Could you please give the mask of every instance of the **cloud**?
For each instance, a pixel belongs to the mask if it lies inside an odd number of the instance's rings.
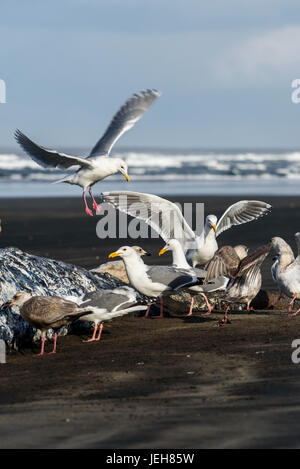
[[[213,66],[214,70],[224,84],[238,84],[242,86],[248,85],[263,86],[267,83],[276,84],[286,78],[290,79],[295,78],[299,75],[300,57],[299,51],[300,35],[300,27],[292,26],[287,26],[268,31],[263,33],[258,33],[254,36],[243,39],[238,45],[234,45],[222,51],[222,57],[217,58]]]

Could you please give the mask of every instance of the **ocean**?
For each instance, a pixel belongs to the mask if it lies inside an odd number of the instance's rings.
[[[127,161],[131,180],[129,185],[121,175],[116,175],[98,183],[94,188],[95,195],[99,194],[103,191],[116,190],[128,190],[165,195],[252,195],[300,195],[300,151],[292,150],[254,150],[224,150],[220,151],[212,150],[179,150],[173,151],[165,150],[154,150],[124,151],[114,152],[112,156],[123,158]],[[65,184],[50,184],[62,177],[66,172],[55,170],[44,170],[24,154],[0,149],[0,197],[38,197],[79,196],[78,187]],[[71,154],[80,155],[89,154],[85,151],[73,149]]]

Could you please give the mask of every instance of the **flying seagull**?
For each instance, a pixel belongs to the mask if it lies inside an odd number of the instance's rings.
[[[80,186],[83,190],[83,198],[85,206],[85,211],[88,215],[93,216],[92,210],[88,207],[86,199],[86,191],[88,188],[93,204],[93,208],[96,212],[99,208],[93,196],[91,188],[96,183],[109,176],[121,172],[128,182],[129,180],[127,163],[119,158],[108,158],[113,146],[121,136],[125,132],[133,127],[134,125],[148,109],[160,94],[157,90],[152,89],[148,89],[139,93],[133,94],[118,111],[113,118],[104,134],[96,144],[87,158],[69,155],[53,150],[42,147],[32,141],[19,130],[15,131],[15,138],[25,152],[37,163],[45,168],[53,168],[66,169],[76,166],[80,166],[76,172],[57,181]]]
[[[234,226],[249,222],[257,219],[269,213],[271,205],[262,201],[250,200],[242,200],[230,206],[219,219],[214,215],[207,215],[203,232],[199,236],[194,232],[184,218],[178,206],[174,203],[155,195],[128,191],[113,191],[102,193],[102,201],[111,204],[117,209],[145,222],[151,227],[167,242],[171,239],[178,239],[182,245],[184,251],[188,260],[194,267],[198,265],[206,265],[212,258],[214,254],[218,249],[217,238],[222,232]]]

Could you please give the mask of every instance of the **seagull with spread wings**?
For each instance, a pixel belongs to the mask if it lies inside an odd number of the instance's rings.
[[[134,125],[148,109],[160,94],[157,90],[152,89],[148,89],[139,93],[133,94],[118,111],[113,118],[104,134],[96,144],[87,158],[69,155],[37,145],[27,137],[18,129],[15,133],[15,138],[25,152],[37,163],[45,168],[51,168],[68,169],[74,166],[79,166],[79,169],[74,173],[58,181],[82,187],[83,191],[83,198],[85,206],[85,212],[92,217],[93,211],[88,207],[86,199],[86,190],[88,189],[93,202],[93,208],[96,212],[99,207],[94,198],[91,189],[94,184],[109,176],[121,172],[128,182],[129,180],[127,163],[119,158],[108,158],[112,148],[122,134],[131,129]]]
[[[204,228],[201,234],[197,235],[192,229],[184,218],[180,209],[176,204],[168,200],[155,195],[128,191],[112,191],[102,193],[102,201],[111,204],[120,211],[142,220],[152,228],[167,242],[171,239],[177,239],[181,244],[188,260],[194,267],[198,265],[204,266],[211,260],[218,248],[217,237],[223,232],[231,227],[255,220],[269,213],[272,206],[265,202],[254,200],[242,200],[230,206],[219,219],[214,215],[207,215]]]

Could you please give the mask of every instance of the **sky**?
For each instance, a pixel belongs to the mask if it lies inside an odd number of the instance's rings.
[[[131,94],[146,88],[156,88],[163,94],[131,131],[122,136],[117,148],[279,148],[300,148],[300,105],[292,102],[292,81],[300,77],[300,0],[53,0],[47,2],[38,0],[1,0],[0,31],[0,79],[6,83],[6,104],[0,104],[0,147],[16,147],[12,133],[17,127],[39,144],[51,148],[92,147],[104,131],[116,111]]]

